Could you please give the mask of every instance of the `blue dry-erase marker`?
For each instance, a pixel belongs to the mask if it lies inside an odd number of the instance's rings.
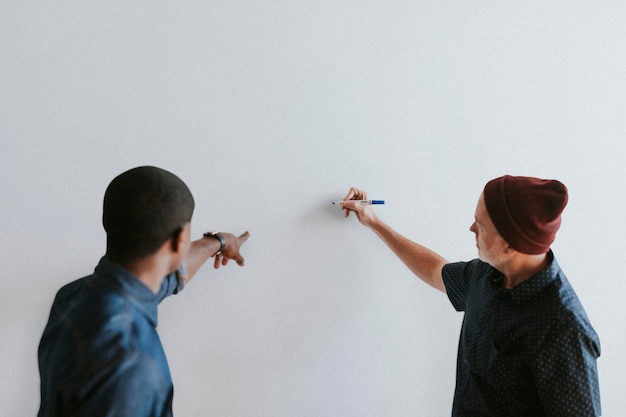
[[[364,205],[378,205],[385,204],[385,200],[345,200],[352,202]],[[343,205],[345,201],[336,201],[331,204]]]

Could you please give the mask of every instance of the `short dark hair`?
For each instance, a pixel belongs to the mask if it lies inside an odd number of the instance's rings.
[[[191,221],[195,203],[189,188],[179,177],[163,169],[151,166],[141,166],[127,171],[116,177],[109,185],[105,193],[103,207],[103,225],[107,235],[107,256],[118,262],[140,259],[156,252],[161,245],[181,230],[183,226]]]

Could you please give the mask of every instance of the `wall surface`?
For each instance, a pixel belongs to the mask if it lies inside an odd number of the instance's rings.
[[[623,416],[626,332],[624,244],[626,101],[626,4],[622,2],[562,1],[541,2],[381,1],[56,1],[4,0],[0,5],[0,251],[4,268],[0,298],[0,409],[5,416],[34,416],[39,405],[37,347],[56,290],[65,283],[90,273],[104,252],[105,236],[100,223],[102,196],[109,181],[124,170],[147,163],[169,169],[185,180],[196,196],[197,210],[192,224],[194,237],[209,229],[252,233],[244,249],[246,267],[204,268],[184,292],[161,303],[159,329],[174,378],[176,416],[285,417],[447,416],[451,408],[458,336],[462,319],[445,297],[413,276],[373,234],[329,204],[355,185],[388,202],[376,211],[387,223],[452,260],[468,260],[476,256],[471,224],[478,195],[487,180],[506,173],[558,178],[570,187],[570,200],[554,250],[602,339],[600,375],[604,416]]]

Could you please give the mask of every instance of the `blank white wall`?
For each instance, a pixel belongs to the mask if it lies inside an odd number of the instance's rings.
[[[623,265],[624,149],[626,89],[626,6],[622,2],[560,1],[547,2],[355,1],[78,1],[46,2],[9,0],[0,3],[0,161],[2,284],[0,295],[1,408],[6,415],[35,415],[39,400],[36,349],[55,292],[62,284],[90,273],[104,251],[105,236],[100,224],[102,195],[108,182],[122,171],[145,163],[170,169],[186,181],[196,196],[197,208],[192,226],[196,238],[205,230],[250,231],[245,268],[203,269],[185,291],[161,304],[159,331],[168,355],[176,389],[175,412],[177,416],[444,416],[450,413],[454,384],[455,357],[461,318],[443,296],[415,279],[372,233],[328,204],[356,185],[389,202],[377,212],[387,223],[454,261],[476,257],[470,226],[477,197],[487,180],[506,173],[557,178],[569,185],[571,198],[554,249],[602,339],[603,352],[599,362],[604,416],[618,416],[626,408],[623,387],[626,312],[622,304],[626,290]]]

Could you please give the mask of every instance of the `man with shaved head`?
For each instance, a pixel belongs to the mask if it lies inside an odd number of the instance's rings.
[[[38,417],[100,416],[157,417],[172,416],[173,385],[167,361],[157,331],[157,304],[167,296],[178,293],[208,259],[213,257],[215,269],[233,260],[242,267],[245,263],[239,249],[249,236],[247,231],[239,236],[228,233],[211,232],[192,242],[190,224],[194,208],[194,199],[186,184],[174,174],[156,167],[141,166],[122,173],[109,184],[104,197],[102,220],[107,237],[106,255],[102,257],[93,274],[69,283],[58,291],[39,346],[39,365],[41,380],[41,402]]]

